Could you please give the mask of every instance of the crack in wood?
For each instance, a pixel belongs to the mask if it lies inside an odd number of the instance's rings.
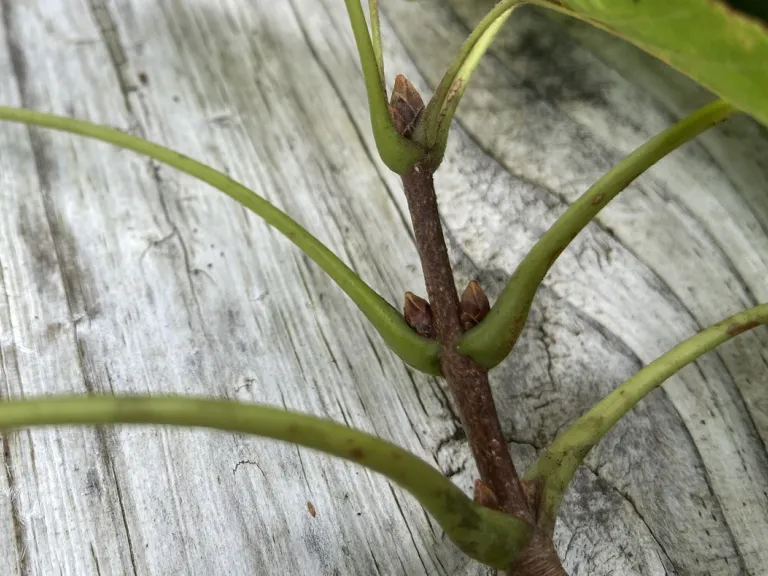
[[[17,487],[14,474],[9,435],[12,433],[7,431],[2,433],[3,457],[6,480],[8,487],[8,498],[10,505],[13,534],[16,550],[17,566],[21,575],[28,575],[30,568],[28,564],[26,551],[27,547],[25,536],[25,526],[21,517],[21,513],[18,502]]]

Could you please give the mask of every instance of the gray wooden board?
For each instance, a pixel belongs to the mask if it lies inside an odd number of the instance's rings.
[[[0,340],[3,398],[70,392],[180,393],[266,403],[332,418],[396,442],[432,462],[468,492],[475,474],[450,398],[441,382],[404,368],[335,285],[292,245],[253,215],[209,187],[132,153],[64,134],[4,123],[0,128]],[[0,4],[0,101],[104,123],[175,148],[225,171],[288,212],[326,243],[388,300],[398,305],[405,289],[425,293],[399,182],[376,160],[356,53],[342,0],[3,0]],[[256,438],[186,429],[123,427],[31,430],[3,435],[5,474],[0,474],[0,575],[488,574],[463,557],[408,495],[375,474],[314,452]],[[623,380],[694,331],[768,297],[768,131],[748,119],[736,117],[661,162],[610,205],[559,259],[539,293],[519,346],[491,377],[505,431],[522,470],[556,433]],[[525,251],[580,193],[623,155],[710,97],[687,80],[626,45],[584,27],[527,9],[516,11],[467,90],[437,185],[459,286],[476,277],[495,298]],[[591,454],[568,494],[555,535],[570,575],[768,575],[768,330],[761,328],[732,341],[679,374],[638,406]],[[389,82],[400,71],[428,94],[469,31],[493,2],[486,0],[385,0],[383,26]]]

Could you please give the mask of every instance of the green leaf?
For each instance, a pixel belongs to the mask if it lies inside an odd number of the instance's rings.
[[[712,126],[724,120],[736,110],[730,105],[720,100],[703,107],[646,142],[611,169],[571,205],[545,233],[526,255],[515,271],[488,315],[481,323],[463,336],[456,345],[459,352],[470,357],[483,366],[489,369],[501,362],[513,348],[523,328],[536,292],[542,280],[562,252],[585,226],[614,198],[642,173],[668,154]]]
[[[414,142],[401,136],[394,126],[390,115],[385,88],[381,81],[383,62],[380,68],[360,0],[345,0],[345,2],[360,58],[369,105],[372,127],[378,151],[382,160],[389,169],[398,174],[402,174],[425,156],[425,151]],[[378,34],[378,22],[374,32]],[[380,51],[380,37],[378,41]]]
[[[768,125],[768,7],[759,0],[742,0],[726,3],[721,0],[548,0],[500,0],[471,33],[444,76],[429,103],[412,138],[430,152],[430,164],[436,168],[442,160],[449,126],[457,105],[475,67],[508,16],[511,9],[520,4],[534,4],[587,22],[631,42],[691,77],[733,105]]]
[[[557,438],[525,475],[525,481],[538,482],[540,495],[539,516],[549,527],[553,527],[560,503],[575,472],[588,453],[625,414],[649,393],[688,364],[728,340],[744,332],[768,322],[768,304],[762,304],[726,319],[702,331],[674,348],[644,368],[608,395]]]
[[[120,131],[78,120],[23,109],[0,106],[0,120],[19,122],[64,131],[99,140],[145,155],[190,175],[216,188],[243,205],[283,234],[324,270],[353,301],[383,338],[388,347],[410,366],[433,375],[440,375],[439,357],[440,345],[435,341],[422,338],[408,326],[401,314],[361,279],[329,249],[294,220],[259,195],[219,171],[174,151]]]
[[[740,11],[729,5],[746,3],[718,0],[561,0],[563,5],[588,20],[636,45],[692,78],[738,108],[750,114],[768,126],[768,24],[754,16]],[[752,12],[766,15],[765,3],[751,2]]]
[[[412,494],[435,519],[453,542],[466,554],[478,561],[502,569],[510,566],[530,538],[531,529],[523,520],[477,505],[440,472],[418,457],[387,441],[328,420],[275,408],[229,401],[165,396],[146,397],[136,396],[61,396],[48,398],[0,402],[0,429],[60,425],[144,424],[189,426],[252,434],[301,445],[356,463],[385,476]]]

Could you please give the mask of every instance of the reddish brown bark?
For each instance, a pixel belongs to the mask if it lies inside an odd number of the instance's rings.
[[[416,164],[402,178],[414,229],[415,239],[421,262],[436,335],[444,347],[441,363],[443,375],[448,382],[482,480],[495,494],[502,510],[533,523],[533,515],[523,494],[515,468],[500,426],[488,379],[487,371],[469,358],[461,355],[455,350],[454,343],[462,334],[461,309],[439,217],[432,172],[421,164]]]
[[[529,544],[516,564],[507,571],[508,576],[568,576],[563,567],[555,549],[551,536],[545,529],[537,528]]]
[[[406,293],[405,314],[410,325],[422,333],[431,332],[443,345],[441,364],[442,372],[448,383],[480,475],[480,480],[475,483],[475,500],[484,505],[523,519],[536,526],[533,537],[516,564],[507,572],[511,576],[567,576],[554,549],[550,528],[536,523],[536,486],[522,486],[503,435],[489,384],[487,371],[468,357],[460,355],[455,347],[456,340],[468,329],[480,322],[489,310],[487,298],[477,282],[471,281],[460,301],[456,288],[440,221],[432,171],[423,163],[418,163],[401,176],[410,213],[428,295],[428,303],[410,293]],[[389,108],[399,132],[408,138],[423,109],[423,104],[419,95],[404,77],[399,75]]]

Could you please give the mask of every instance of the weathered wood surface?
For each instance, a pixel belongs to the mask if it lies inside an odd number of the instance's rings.
[[[288,242],[230,200],[195,181],[126,151],[65,135],[3,123],[0,127],[0,333],[3,398],[65,392],[174,392],[263,402],[333,418],[392,440],[433,462],[468,490],[474,474],[447,392],[436,380],[404,369],[340,291]],[[3,0],[0,4],[0,102],[84,118],[148,137],[225,170],[299,219],[393,303],[408,289],[424,293],[399,183],[375,158],[358,64],[342,0],[158,0]],[[0,506],[0,575],[484,574],[488,571],[464,559],[408,495],[376,475],[309,451],[258,439],[195,430],[126,427],[23,431],[4,435]],[[712,131],[654,168],[605,210],[562,256],[544,284],[518,348],[492,378],[510,445],[523,466],[564,426],[633,372],[700,328],[768,297],[768,131],[740,117]],[[623,155],[709,97],[689,82],[626,46],[578,27],[524,9],[515,14],[468,89],[438,186],[459,284],[474,276],[495,296],[527,248],[578,194]],[[591,455],[569,493],[557,531],[557,546],[571,575],[768,575],[768,330],[761,328],[730,343],[688,368],[641,404]],[[491,4],[488,0],[386,0],[384,23],[389,78],[401,71],[427,92],[469,30]]]

